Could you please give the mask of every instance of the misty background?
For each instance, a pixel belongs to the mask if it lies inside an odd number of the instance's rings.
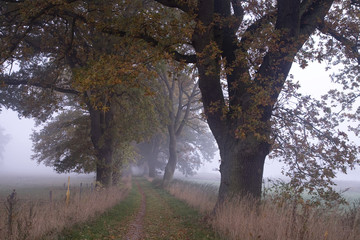
[[[0,176],[27,176],[31,175],[44,176],[67,176],[70,174],[57,174],[51,167],[47,167],[42,164],[39,164],[35,161],[31,160],[32,150],[32,144],[30,137],[34,129],[36,129],[34,120],[25,118],[18,119],[18,113],[13,111],[2,108],[0,114],[0,145]],[[299,81],[301,85],[300,91],[304,94],[308,94],[317,98],[326,93],[329,89],[341,86],[331,83],[329,74],[336,70],[325,71],[326,66],[318,63],[313,63],[305,69],[301,69],[298,65],[294,64],[291,72],[294,76],[295,81]],[[283,167],[286,172],[286,166],[272,159],[265,161],[264,178],[285,178],[281,173]],[[217,170],[219,167],[219,154],[217,153],[212,162],[204,162],[202,167],[198,171],[198,177],[205,173],[211,173],[215,178],[217,175],[220,180],[220,175]],[[356,169],[345,174],[340,173],[336,176],[338,181],[359,181],[360,171],[358,165]],[[353,141],[359,144],[359,138],[352,138]]]

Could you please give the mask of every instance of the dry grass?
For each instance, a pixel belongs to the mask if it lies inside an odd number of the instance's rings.
[[[191,206],[195,208],[201,212],[201,213],[206,214],[210,213],[213,209],[216,203],[217,195],[216,193],[217,189],[216,187],[209,185],[203,185],[192,183],[174,180],[168,188],[168,190],[173,196],[186,202]]]
[[[321,209],[313,207],[301,207],[298,205],[283,205],[281,207],[269,200],[263,201],[260,205],[256,206],[246,198],[242,200],[234,200],[225,202],[216,213],[213,219],[212,225],[221,233],[231,239],[299,239],[303,240],[308,239],[332,239],[336,240],[343,239],[359,239],[360,230],[358,226],[345,221],[345,217],[339,209]]]
[[[70,202],[68,206],[66,206],[65,200],[49,202],[35,202],[29,201],[23,202],[19,201],[15,206],[15,209],[13,214],[12,235],[10,236],[8,232],[8,215],[6,209],[1,210],[0,215],[0,239],[5,239],[9,240],[14,239],[18,240],[19,239],[56,239],[57,234],[69,227],[75,224],[84,222],[114,206],[127,195],[129,185],[127,184],[120,188],[116,187],[94,191],[91,193],[83,194],[80,199],[79,195],[76,197],[70,195]]]
[[[281,205],[271,199],[262,200],[260,204],[248,199],[234,199],[231,201],[225,201],[211,218],[210,222],[213,227],[219,234],[227,239],[241,240],[254,239],[282,240],[286,239],[301,240],[343,240],[347,239],[352,240],[360,239],[360,210],[359,205],[345,211],[338,208],[334,209],[326,208],[312,207],[304,203],[285,203],[285,200]],[[185,201],[190,205],[206,213],[210,212],[215,204],[214,191],[207,191],[206,187],[199,187],[199,185],[177,181],[169,187],[170,193],[179,198]]]

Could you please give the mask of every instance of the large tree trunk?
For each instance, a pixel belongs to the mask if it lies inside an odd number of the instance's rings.
[[[160,151],[160,146],[162,138],[161,135],[158,135],[154,137],[151,142],[151,147],[149,156],[148,160],[149,172],[149,177],[154,178],[156,177],[156,166],[158,162],[158,158]]]
[[[149,177],[154,178],[155,178],[157,174],[156,173],[156,166],[158,157],[160,150],[160,146],[158,145],[152,147],[151,152],[148,159],[149,175]]]
[[[220,167],[221,177],[219,192],[218,202],[223,202],[223,200],[237,196],[247,196],[257,198],[261,196],[264,162],[266,157],[269,152],[270,145],[265,142],[261,142],[253,137],[247,137],[249,138],[239,140],[231,136],[228,136],[224,143],[220,145],[220,149],[221,163]]]
[[[112,178],[112,185],[115,186],[119,184],[120,183],[121,175],[122,164],[123,160],[122,161],[122,156],[119,156],[119,154],[117,154],[117,159],[114,159],[114,156],[113,159]]]
[[[163,180],[163,186],[168,186],[168,185],[173,178],[177,162],[177,149],[176,144],[177,146],[177,141],[175,133],[175,130],[173,126],[168,126],[169,136],[169,159],[167,165],[166,164]]]
[[[101,184],[103,186],[108,187],[112,185],[113,154],[114,153],[113,140],[113,135],[111,129],[111,124],[113,116],[112,110],[106,111],[107,112],[97,110],[89,106],[90,117],[91,121],[91,139],[94,146],[96,158],[97,158],[96,167],[96,182]]]
[[[98,153],[96,153],[97,158],[96,169],[96,182],[100,183],[103,186],[108,187],[112,185],[112,169],[113,171],[112,163],[113,157],[112,159],[112,154],[113,152],[111,148],[105,147],[99,147],[101,148],[94,150]]]

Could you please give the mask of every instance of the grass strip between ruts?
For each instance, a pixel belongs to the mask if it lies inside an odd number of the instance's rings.
[[[144,239],[182,240],[189,239],[199,240],[204,239],[204,240],[219,239],[211,228],[202,220],[202,216],[195,210],[182,201],[177,199],[161,188],[144,180],[140,180],[139,183],[142,187],[146,196],[147,206],[147,210],[144,221],[144,230],[145,234]]]

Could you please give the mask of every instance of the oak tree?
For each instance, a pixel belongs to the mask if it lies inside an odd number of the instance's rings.
[[[160,4],[192,18],[192,29],[190,37],[168,48],[174,58],[189,63],[195,63],[198,70],[199,82],[205,114],[211,130],[219,146],[221,158],[221,180],[219,192],[219,202],[234,195],[250,195],[260,198],[263,171],[265,159],[272,150],[274,155],[284,157],[294,170],[292,177],[306,181],[310,176],[313,180],[310,187],[314,187],[317,179],[332,179],[334,171],[352,166],[359,161],[357,157],[359,148],[351,143],[344,131],[339,130],[339,123],[349,116],[335,114],[333,109],[323,108],[322,102],[313,102],[307,97],[301,97],[294,108],[287,107],[281,108],[279,100],[286,95],[286,86],[289,72],[293,63],[297,62],[304,67],[311,61],[326,61],[330,63],[342,62],[345,66],[342,78],[335,78],[347,88],[357,91],[359,71],[358,63],[359,57],[359,5],[352,1],[316,0],[287,0],[269,1],[253,0],[249,1],[235,0],[184,1],[176,0],[155,0]],[[300,171],[307,164],[316,168],[310,170]],[[157,45],[163,45],[162,41],[154,36]],[[315,109],[320,108],[308,114],[306,111]],[[178,46],[186,46],[187,52]],[[307,151],[301,151],[306,146]]]
[[[87,173],[94,172],[96,168],[96,160],[94,152],[94,148],[91,142],[90,135],[90,121],[89,114],[80,108],[76,109],[72,109],[62,112],[46,123],[40,131],[34,131],[31,137],[33,144],[33,152],[32,159],[37,161],[38,163],[42,163],[46,166],[53,167],[56,172],[61,173],[68,172]]]
[[[1,64],[3,88],[1,92],[4,100],[3,104],[16,110],[20,110],[23,115],[45,119],[61,104],[64,96],[60,93],[76,95],[75,101],[82,103],[89,113],[90,119],[90,133],[95,155],[97,159],[96,166],[97,180],[106,186],[111,184],[113,160],[113,155],[118,142],[117,138],[118,130],[116,124],[121,100],[130,98],[143,107],[144,112],[140,112],[135,116],[151,118],[150,98],[143,98],[139,96],[150,95],[142,79],[152,79],[143,63],[152,58],[140,42],[112,36],[96,30],[102,24],[104,7],[108,6],[100,2],[64,1],[2,1],[0,6],[1,16]],[[144,137],[152,128],[144,128],[144,122],[135,122],[131,122],[140,129],[135,138]],[[127,94],[126,88],[131,89],[138,89],[138,94]],[[19,65],[20,71],[11,72],[13,64]],[[127,11],[118,18],[130,18],[131,14]],[[132,108],[128,105],[129,113],[135,114],[136,108]]]

